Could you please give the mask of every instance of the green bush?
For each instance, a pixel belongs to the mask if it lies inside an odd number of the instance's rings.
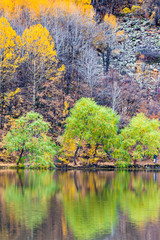
[[[17,161],[17,165],[19,165],[19,163],[29,162],[29,164],[31,164],[35,166],[54,166],[53,163],[53,157],[55,156],[56,152],[56,147],[55,143],[51,141],[51,138],[47,136],[47,135],[49,128],[49,123],[46,123],[43,119],[43,118],[40,114],[31,111],[14,122],[12,125],[10,132],[8,132],[4,139],[4,144],[8,151],[18,155]]]
[[[132,118],[130,124],[122,130],[120,134],[117,138],[117,140],[115,148],[113,154],[114,157],[119,160],[128,162],[132,160],[136,161],[137,160],[142,160],[146,157],[148,158],[146,159],[152,158],[152,160],[154,155],[158,155],[160,143],[160,129],[159,131],[160,124],[158,120],[154,119],[152,120],[148,118],[142,113],[141,113],[136,116]]]

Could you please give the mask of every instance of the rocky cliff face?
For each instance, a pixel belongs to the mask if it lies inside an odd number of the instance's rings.
[[[119,26],[118,26],[115,39],[116,43],[112,51],[111,57],[110,66],[115,69],[123,76],[125,75],[134,79],[141,84],[141,81],[146,85],[151,88],[153,88],[154,82],[159,80],[160,66],[160,27],[154,27],[152,21],[144,18],[140,19],[141,18],[137,18],[123,17],[119,22]]]
[[[149,15],[153,12],[154,12],[154,17],[155,25],[159,25],[160,27],[160,0],[139,0],[141,1],[133,0],[91,0],[91,4],[93,7],[95,11],[95,17],[97,22],[100,23],[103,19],[106,13],[111,14],[119,15],[121,12],[123,8],[127,7],[130,9],[135,6],[139,6],[144,14],[146,15],[150,14]]]

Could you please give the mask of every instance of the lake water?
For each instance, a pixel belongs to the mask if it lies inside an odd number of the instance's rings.
[[[29,170],[25,171],[5,170],[0,170],[0,240],[7,240],[81,240],[156,240],[160,239],[160,172],[147,172],[105,171],[94,172],[84,171],[69,171],[65,172],[55,171],[37,171]]]

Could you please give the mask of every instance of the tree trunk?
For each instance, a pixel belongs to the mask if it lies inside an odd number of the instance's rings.
[[[1,106],[1,115],[0,113],[1,117],[0,124],[0,128],[3,129],[5,120],[4,111],[4,92],[2,92]]]
[[[2,81],[1,72],[1,67],[0,70],[0,92],[1,98],[0,101],[1,105],[0,109],[1,107],[0,113],[1,117],[0,118],[0,128],[3,129],[5,120],[4,111],[4,104],[5,106],[4,101],[4,85]]]
[[[137,159],[134,159],[133,167],[134,166],[135,166],[137,162]]]
[[[17,165],[18,166],[21,160],[24,150],[25,149],[22,149],[18,160]]]
[[[107,45],[107,50],[105,56],[105,67],[106,65],[105,72],[107,73],[109,69],[110,61],[111,51],[111,47],[110,49],[109,45]]]
[[[74,157],[74,164],[77,165],[76,161],[76,157],[79,149],[79,146],[78,146],[75,152]]]
[[[98,146],[98,144],[96,144],[95,151],[93,158],[94,160],[97,152]]]
[[[74,182],[76,187],[77,193],[79,190],[79,188],[77,182],[76,172],[74,172]]]
[[[33,73],[34,71],[33,82],[33,111],[35,111],[36,95],[36,83],[35,70],[35,60],[34,63],[34,68]]]
[[[17,174],[19,178],[20,186],[21,184],[22,195],[24,195],[24,191],[22,178],[21,173],[20,174],[19,170],[17,170]]]

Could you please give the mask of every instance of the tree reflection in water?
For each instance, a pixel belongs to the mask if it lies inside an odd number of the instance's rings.
[[[152,240],[160,239],[160,223],[159,219],[160,201],[160,173],[156,173],[150,172],[108,172],[104,171],[98,172],[78,171],[56,172],[44,171],[23,171],[17,172],[13,171],[0,171],[0,239],[28,239],[49,240],[53,239],[72,240],[76,239],[81,240],[92,240],[101,239],[118,240],[122,239],[137,240],[149,239],[152,235]]]
[[[130,223],[130,228],[140,232],[144,232],[145,227],[151,224],[159,224],[160,193],[158,182],[154,181],[155,177],[153,173],[132,173],[122,171],[124,172],[102,172],[98,173],[88,172],[83,173],[67,172],[59,176],[59,181],[63,183],[62,190],[63,198],[62,196],[65,215],[69,226],[72,230],[76,238],[81,239],[96,239],[96,236],[111,235],[116,235],[119,228],[123,226],[123,221],[129,223]],[[126,228],[126,235],[128,234]]]

